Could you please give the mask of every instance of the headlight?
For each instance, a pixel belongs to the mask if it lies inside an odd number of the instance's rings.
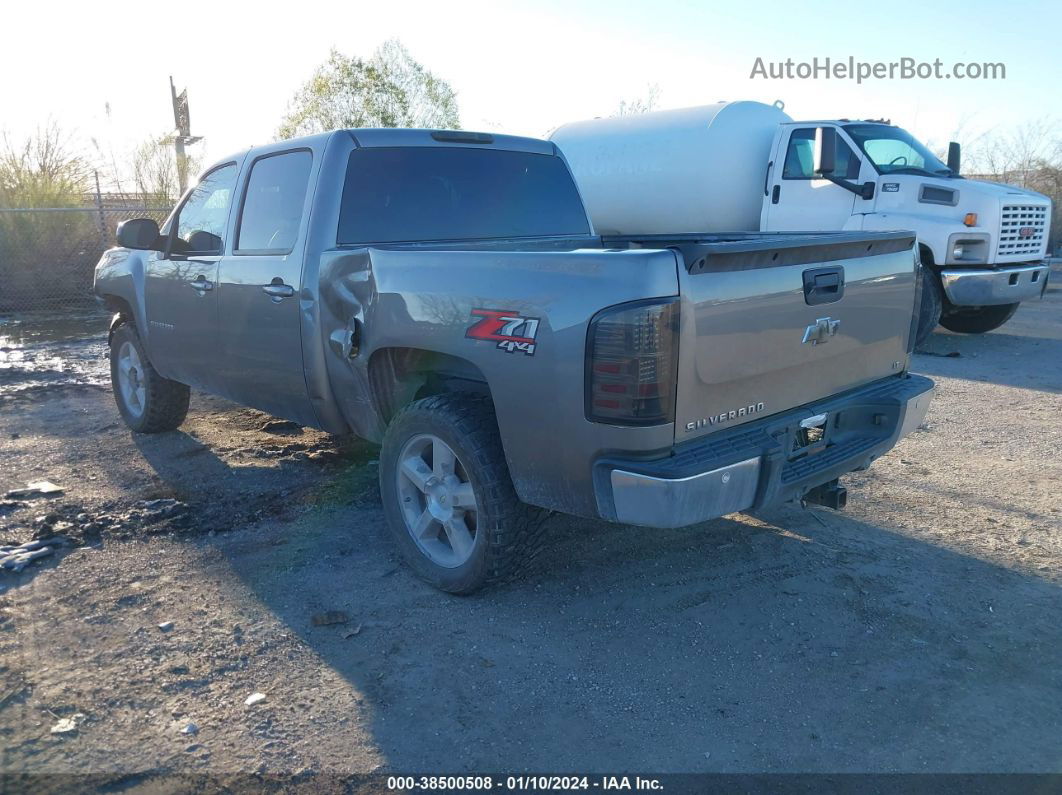
[[[958,264],[967,265],[984,264],[988,262],[990,257],[990,236],[986,233],[964,232],[966,233],[954,233],[949,236],[946,249],[947,255],[945,264]]]

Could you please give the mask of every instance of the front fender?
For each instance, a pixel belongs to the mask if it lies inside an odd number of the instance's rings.
[[[93,287],[94,294],[101,300],[107,308],[119,314],[131,314],[142,340],[147,340],[144,293],[145,279],[145,257],[147,252],[117,247],[105,251],[95,269]],[[112,319],[112,334],[114,327]]]
[[[914,232],[917,238],[918,243],[929,248],[932,253],[934,266],[938,268],[944,266],[947,256],[947,245],[950,234],[964,230],[962,224],[949,219],[940,219],[908,213],[887,212],[864,215],[863,226],[864,231],[881,231],[904,230]]]

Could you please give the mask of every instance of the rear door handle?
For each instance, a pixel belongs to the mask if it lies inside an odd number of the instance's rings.
[[[189,282],[189,286],[198,291],[203,292],[212,290],[214,286],[213,282],[209,281],[200,273],[195,280]]]
[[[779,204],[780,190],[780,185],[776,184],[773,188],[772,195],[772,204]]]
[[[273,298],[274,301],[278,301],[284,298],[293,296],[296,290],[291,286],[284,283],[278,278],[275,278],[272,283],[262,286],[262,290]]]

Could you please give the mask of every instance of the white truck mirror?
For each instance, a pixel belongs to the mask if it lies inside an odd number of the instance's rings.
[[[947,158],[947,166],[956,175],[960,174],[961,158],[961,148],[959,143],[953,141],[949,143]]]
[[[831,127],[819,127],[816,132],[816,141],[814,170],[817,175],[832,175],[835,170],[836,146],[836,130]]]

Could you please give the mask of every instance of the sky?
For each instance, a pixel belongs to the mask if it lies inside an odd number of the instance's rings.
[[[783,101],[792,118],[888,118],[935,147],[1046,117],[1062,120],[1058,44],[1062,23],[1062,4],[1041,1],[887,2],[703,2],[618,0],[510,2],[260,2],[254,5],[190,0],[177,5],[98,1],[94,3],[13,3],[6,8],[4,45],[0,50],[0,128],[16,139],[52,120],[84,142],[95,139],[117,162],[127,158],[137,142],[172,130],[168,76],[189,92],[193,133],[205,138],[194,150],[205,162],[271,139],[292,95],[333,48],[367,57],[382,41],[398,37],[416,59],[456,89],[464,128],[544,137],[561,123],[614,113],[621,101],[638,99],[656,84],[659,109],[731,100]],[[847,60],[850,56],[862,62],[941,59],[948,70],[954,62],[1003,62],[1006,80],[810,80],[764,80],[750,77],[755,61]]]

